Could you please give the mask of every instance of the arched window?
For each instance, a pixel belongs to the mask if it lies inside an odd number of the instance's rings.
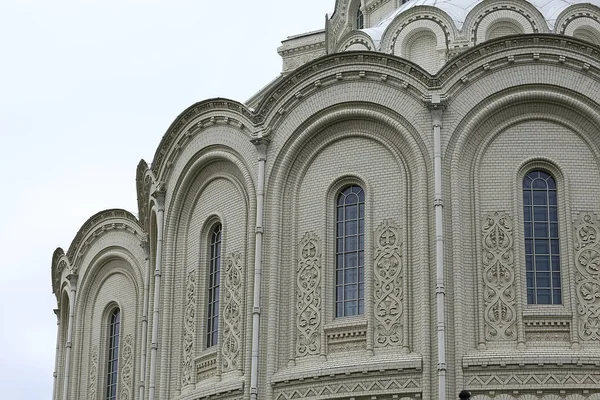
[[[359,185],[351,185],[340,191],[337,197],[336,240],[336,317],[359,315],[364,314],[364,215],[365,211],[364,204],[364,191]]]
[[[364,15],[360,6],[359,6],[357,10],[356,21],[356,29],[363,29],[364,27]]]
[[[120,311],[117,307],[110,315],[108,331],[108,358],[106,388],[106,395],[105,400],[117,400],[117,394],[118,370],[119,346],[120,324]]]
[[[556,183],[553,177],[546,172],[539,170],[535,170],[526,175],[523,182],[524,228],[526,265],[527,299],[528,304],[545,304],[549,305],[562,303],[561,286],[559,238]]]
[[[213,228],[210,239],[209,258],[208,296],[207,331],[207,335],[206,348],[216,345],[218,341],[219,300],[220,280],[221,252],[221,224],[219,223]]]

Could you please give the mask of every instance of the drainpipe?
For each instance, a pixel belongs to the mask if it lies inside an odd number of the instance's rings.
[[[145,382],[146,368],[147,352],[146,339],[147,341],[148,319],[149,289],[150,273],[149,246],[148,237],[142,239],[140,246],[143,248],[145,256],[145,267],[146,273],[144,283],[144,297],[143,302],[142,325],[142,332],[141,336],[142,344],[141,360],[140,365],[140,385],[139,389],[140,397],[139,395],[140,400],[144,400],[145,390]]]
[[[150,367],[149,388],[149,400],[154,400],[155,396],[156,368],[156,363],[158,344],[159,318],[160,296],[161,269],[162,263],[162,250],[164,215],[164,208],[165,192],[159,189],[152,195],[156,201],[157,215],[156,221],[157,225],[157,233],[156,254],[154,275],[155,285],[153,304],[153,319],[152,334],[151,357]]]
[[[437,369],[438,373],[438,400],[446,400],[446,374],[447,370],[445,342],[445,293],[444,270],[444,244],[443,221],[443,200],[442,177],[441,138],[442,115],[444,107],[439,94],[433,94],[429,106],[432,118],[434,141],[434,173],[435,183],[434,187],[435,231],[436,253],[436,294],[437,316],[438,361]]]
[[[257,206],[256,217],[255,240],[254,287],[252,333],[252,341],[251,380],[250,395],[252,400],[256,400],[258,396],[258,383],[260,319],[261,289],[262,265],[263,222],[264,208],[264,195],[265,169],[267,148],[269,140],[262,137],[251,141],[256,146],[258,155],[258,183],[256,195],[256,202]]]
[[[76,303],[77,280],[78,276],[72,272],[67,276],[70,286],[70,297],[69,318],[67,334],[67,339],[65,347],[66,351],[65,360],[63,393],[63,400],[68,400],[68,399],[70,368],[70,362],[72,342],[73,330],[74,316]]]
[[[60,309],[54,309],[54,312],[57,318],[57,332],[56,345],[55,362],[55,366],[53,374],[53,395],[52,399],[57,400],[57,388],[58,384],[57,380],[58,374],[58,365],[60,345]]]

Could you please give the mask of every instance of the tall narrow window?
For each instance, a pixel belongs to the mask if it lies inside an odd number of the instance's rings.
[[[364,15],[361,8],[359,7],[357,11],[356,20],[356,29],[363,29],[364,27]]]
[[[119,347],[120,323],[120,311],[117,307],[111,314],[109,322],[108,337],[108,362],[105,400],[117,400],[117,395],[118,367]]]
[[[526,264],[527,298],[528,304],[562,304],[560,265],[559,238],[556,183],[553,177],[544,171],[535,170],[529,173],[523,180],[524,228]]]
[[[207,345],[206,343],[207,348],[216,345],[218,340],[219,299],[220,281],[221,251],[221,224],[217,224],[211,234],[210,245],[208,291]]]
[[[360,186],[354,185],[345,188],[338,194],[337,201],[336,236],[336,317],[359,315],[364,313],[364,191]]]

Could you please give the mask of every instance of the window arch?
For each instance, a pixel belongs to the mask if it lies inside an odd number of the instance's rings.
[[[365,216],[364,197],[364,191],[361,186],[351,185],[343,188],[337,195],[336,230],[336,317],[340,317],[364,314],[364,220]]]
[[[118,365],[120,337],[120,309],[118,307],[112,311],[109,318],[107,343],[108,345],[107,369],[106,390],[105,400],[117,400],[117,394],[118,370]]]
[[[557,305],[562,303],[560,261],[557,192],[556,182],[553,176],[542,170],[533,170],[526,175],[523,180],[524,233],[525,243],[526,278],[527,286],[527,304]]]
[[[212,230],[210,236],[209,254],[208,299],[207,325],[206,346],[208,348],[216,345],[218,341],[219,300],[220,288],[221,251],[222,233],[222,228],[221,223],[217,223]]]

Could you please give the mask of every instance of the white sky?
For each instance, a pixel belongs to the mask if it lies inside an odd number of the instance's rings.
[[[324,28],[325,14],[333,12],[334,0],[126,0],[93,1],[89,0],[0,0],[0,149],[4,152],[0,158],[4,191],[0,195],[0,248],[2,255],[0,282],[0,385],[3,399],[51,400],[56,339],[55,299],[51,292],[50,264],[53,251],[58,245],[66,251],[81,225],[96,212],[109,208],[123,208],[137,214],[135,168],[142,157],[150,163],[162,136],[175,118],[193,102],[213,97],[223,97],[244,101],[279,74],[282,60],[275,50],[287,36]]]

